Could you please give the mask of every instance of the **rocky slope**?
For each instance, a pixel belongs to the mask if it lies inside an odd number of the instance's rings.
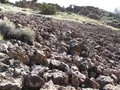
[[[120,90],[120,31],[114,31],[110,29],[103,26],[86,23],[84,24],[73,22],[54,20],[50,18],[44,17],[37,15],[28,15],[20,13],[6,12],[8,13],[0,13],[2,15],[8,18],[11,22],[15,23],[18,27],[23,27],[27,26],[31,28],[35,31],[36,35],[33,45],[29,45],[18,40],[13,39],[5,41],[0,41],[0,90]]]

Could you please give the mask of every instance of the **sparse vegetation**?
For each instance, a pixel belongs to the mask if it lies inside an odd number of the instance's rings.
[[[4,35],[0,34],[0,40],[3,40],[3,36]]]
[[[3,21],[1,19],[0,24],[0,32],[4,37],[6,39],[10,38],[11,32],[12,31],[13,31],[15,27],[14,24],[7,20]]]
[[[56,7],[55,6],[51,4],[43,3],[41,6],[40,11],[41,9],[41,14],[50,15],[54,15],[56,12]]]
[[[2,35],[4,39],[15,39],[20,40],[29,44],[33,44],[32,43],[34,39],[35,35],[34,31],[33,31],[29,28],[28,27],[17,29],[15,28],[14,24],[8,21],[1,21],[0,24],[0,30],[1,36],[0,36],[2,39]]]
[[[30,29],[31,28],[25,27],[27,28],[21,28],[23,29],[19,30],[21,32],[17,33],[17,34],[21,33],[20,37],[19,35],[21,41],[27,42],[28,44],[32,44],[33,41],[35,36],[35,32]]]

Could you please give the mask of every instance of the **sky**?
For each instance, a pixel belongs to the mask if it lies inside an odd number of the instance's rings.
[[[38,2],[43,2],[52,3],[56,3],[60,5],[61,6],[65,6],[66,7],[70,5],[71,4],[72,4],[80,6],[94,6],[105,10],[113,12],[115,8],[116,8],[120,7],[120,0],[38,0]],[[19,1],[21,0],[8,0],[11,2]]]

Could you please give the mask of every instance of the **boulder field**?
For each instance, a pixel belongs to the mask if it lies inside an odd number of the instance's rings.
[[[32,46],[22,41],[13,39],[0,41],[0,90],[120,90],[120,31],[111,30],[111,29],[103,26],[90,23],[83,23],[85,24],[75,22],[55,20],[51,18],[38,15],[28,15],[20,13],[15,13],[16,14],[9,12],[5,13],[0,13],[0,15],[3,15],[16,25],[16,27],[29,27],[35,31],[35,39]]]

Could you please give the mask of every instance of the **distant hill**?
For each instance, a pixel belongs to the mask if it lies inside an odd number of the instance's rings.
[[[81,15],[94,19],[99,20],[108,25],[118,28],[120,28],[120,15],[110,12],[106,11],[102,9],[97,8],[92,6],[77,6],[73,5],[75,6],[70,5],[70,6],[66,8],[67,12],[71,12]]]

